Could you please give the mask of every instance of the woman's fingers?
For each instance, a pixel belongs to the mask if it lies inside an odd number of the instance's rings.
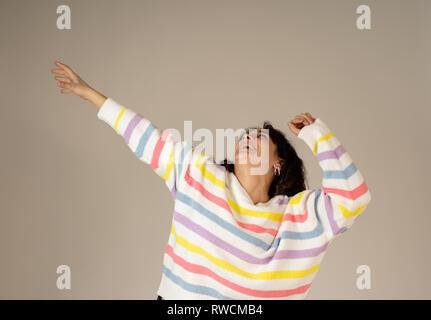
[[[303,118],[306,125],[308,125],[312,123],[311,121],[305,113],[301,113],[301,117]]]
[[[298,115],[299,116],[297,116],[291,121],[295,123],[299,123],[303,121],[303,117]]]
[[[73,89],[72,88],[71,84],[64,82],[57,82],[57,85],[63,88],[69,89]]]
[[[307,123],[308,125],[307,120],[304,116],[300,115],[296,116],[292,121],[293,123],[300,124],[304,124],[305,126]]]
[[[288,123],[288,125],[290,129],[294,134],[298,135],[299,131],[305,126],[314,123],[315,119],[312,117],[310,113],[306,112],[298,115]]]
[[[59,62],[60,61],[55,61],[55,64],[67,72],[72,72],[72,71],[68,66],[64,64]]]
[[[54,78],[59,81],[64,82],[70,83],[71,81],[68,77],[64,77],[56,76]]]
[[[295,123],[303,123],[307,125],[312,124],[315,120],[311,115],[310,113],[301,113],[301,114],[296,116],[292,121]]]
[[[292,133],[294,133],[295,135],[299,135],[298,134],[300,130],[294,123],[290,122],[289,121],[288,126]]]
[[[71,68],[64,64],[57,61],[55,61],[55,64],[64,70],[67,75],[73,80],[77,79],[77,75],[73,72]]]
[[[66,75],[66,72],[64,70],[60,69],[51,69],[51,72],[54,73],[59,74]]]
[[[308,113],[302,113],[302,114],[306,120],[307,120],[308,124],[312,124],[314,122],[314,118],[312,117],[310,113],[306,112]]]
[[[52,72],[58,75],[54,77],[57,82],[57,86],[63,88],[60,93],[68,93],[72,92],[84,99],[88,100],[88,95],[92,88],[83,80],[76,74],[72,70],[70,67],[58,61],[54,61],[55,65],[59,67],[59,69],[52,69]]]
[[[314,116],[313,118],[312,115],[308,112],[304,113],[309,116],[311,119],[315,120]]]

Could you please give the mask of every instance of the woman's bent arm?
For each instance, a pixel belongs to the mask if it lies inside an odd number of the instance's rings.
[[[333,238],[344,232],[350,228],[355,220],[361,215],[369,204],[371,200],[370,192],[361,173],[354,163],[346,149],[334,135],[334,134],[322,120],[318,118],[313,124],[304,127],[299,133],[298,137],[306,143],[316,157],[323,172],[323,176],[322,187],[313,191],[307,198],[304,210],[315,211],[315,216],[329,239]]]

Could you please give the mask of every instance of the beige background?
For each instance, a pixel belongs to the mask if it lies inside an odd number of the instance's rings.
[[[237,128],[259,124],[266,119],[285,131],[306,163],[310,188],[320,188],[322,172],[311,150],[288,130],[287,124],[297,113],[308,112],[326,122],[346,148],[367,182],[372,195],[372,203],[354,226],[334,242],[327,252],[307,299],[431,299],[430,254],[429,164],[430,158],[429,126],[430,108],[430,1],[237,1],[7,1],[0,1],[1,69],[1,94],[0,141],[1,145],[0,260],[0,299],[155,299],[161,276],[162,258],[170,230],[173,201],[162,180],[147,166],[139,161],[112,129],[96,118],[96,110],[90,103],[70,94],[62,95],[50,71],[56,59],[69,65],[93,87],[147,117],[160,128],[178,128],[182,133],[184,120],[192,120],[194,129]],[[72,272],[72,289],[64,292],[56,288],[56,267],[62,264],[70,265]],[[372,12],[372,30],[356,30],[356,6],[370,4]],[[72,14],[72,30],[56,29],[56,6],[69,3]],[[356,267],[363,264],[370,266],[372,273],[372,290],[356,290]]]

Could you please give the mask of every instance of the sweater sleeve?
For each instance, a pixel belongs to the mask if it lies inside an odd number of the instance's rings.
[[[305,204],[307,210],[314,209],[310,212],[315,212],[315,217],[322,227],[328,238],[331,239],[348,230],[356,219],[362,214],[370,202],[371,199],[370,192],[361,173],[355,165],[347,151],[324,122],[318,117],[313,124],[303,127],[297,136],[304,141],[312,151],[317,158],[319,165],[323,171],[323,176],[322,187],[313,191],[307,199]]]
[[[123,138],[125,142],[138,159],[149,165],[157,175],[164,179],[166,185],[174,198],[180,180],[184,177],[184,168],[186,163],[191,160],[193,150],[192,145],[184,141],[178,141],[170,130],[166,129],[162,131],[156,127],[147,119],[129,108],[122,105],[113,99],[108,97],[99,110],[97,114],[98,119],[102,120],[115,130],[115,132]]]

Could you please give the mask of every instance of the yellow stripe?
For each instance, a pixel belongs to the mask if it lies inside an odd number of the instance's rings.
[[[117,117],[115,124],[115,131],[118,132],[118,129],[117,129],[119,121],[120,121],[120,119],[124,113],[128,108],[127,107],[123,107],[123,109],[122,109]]]
[[[216,186],[220,187],[223,189],[225,189],[225,182],[222,180],[218,178],[211,172],[207,169],[206,169],[204,165],[204,160],[203,162],[202,157],[206,154],[200,154],[198,158],[195,165],[202,173],[202,174],[205,178],[211,182]]]
[[[300,204],[301,201],[303,196],[304,195],[306,190],[303,191],[299,194],[293,197],[289,200],[289,204],[296,205],[296,204]]]
[[[173,149],[169,157],[166,167],[166,171],[164,175],[161,177],[165,180],[168,180],[169,176],[174,164],[174,151]]]
[[[338,205],[338,206],[340,209],[343,216],[347,219],[348,219],[359,214],[359,213],[365,209],[368,204],[366,204],[360,207],[353,211],[350,210],[339,204]]]
[[[229,202],[230,207],[240,214],[242,215],[246,215],[260,218],[264,218],[276,221],[282,221],[284,214],[265,211],[259,211],[246,208],[242,207],[229,198],[227,198],[228,204]]]
[[[219,267],[228,271],[251,279],[262,280],[285,279],[289,279],[302,278],[307,276],[317,271],[320,267],[320,263],[308,269],[300,270],[290,270],[268,271],[261,272],[255,273],[251,273],[243,270],[223,260],[212,255],[204,250],[198,246],[190,242],[176,233],[172,224],[171,233],[175,236],[176,242],[182,246],[187,250],[195,253],[200,254]]]
[[[325,140],[329,140],[330,137],[334,135],[332,134],[334,133],[330,132],[324,136],[320,137],[316,143],[314,149],[312,150],[313,154],[316,154],[318,146],[318,143]]]

